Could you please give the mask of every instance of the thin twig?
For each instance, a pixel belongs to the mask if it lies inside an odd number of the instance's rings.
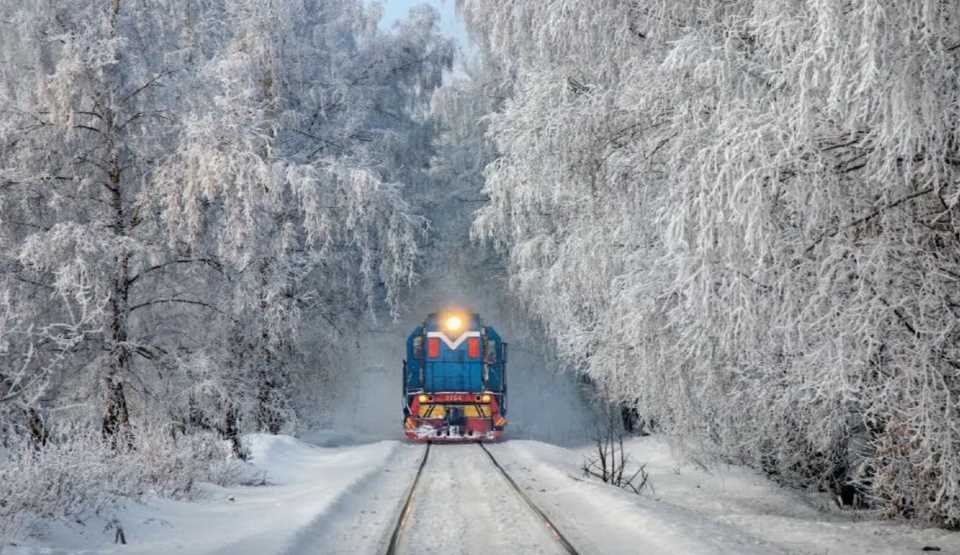
[[[860,225],[876,217],[888,209],[894,208],[906,202],[934,191],[936,187],[930,186],[919,191],[912,193],[876,209],[872,212],[866,215],[856,219],[843,226],[836,226],[832,230],[823,233],[812,243],[805,249],[804,253],[809,253],[820,243],[825,239],[834,237],[842,231],[846,229]]]

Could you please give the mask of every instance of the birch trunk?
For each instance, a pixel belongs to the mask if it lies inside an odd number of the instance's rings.
[[[130,255],[126,251],[118,256],[112,294],[110,303],[111,321],[109,344],[110,353],[104,379],[105,399],[102,432],[104,438],[109,440],[116,447],[123,444],[132,447],[132,432],[130,428],[129,413],[123,379],[127,376],[130,365],[130,354],[128,346],[129,292],[129,271]],[[109,177],[110,207],[117,236],[127,236],[128,230],[124,208],[122,182],[122,169],[119,159],[119,154],[115,154]],[[113,125],[112,117],[107,117],[106,122],[111,138]]]

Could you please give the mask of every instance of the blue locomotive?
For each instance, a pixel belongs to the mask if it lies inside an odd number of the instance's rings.
[[[484,325],[478,314],[457,310],[449,310],[438,314],[432,314],[408,336],[403,367],[403,410],[405,435],[413,441],[491,441],[500,438],[506,424],[507,400],[507,345],[492,327]]]

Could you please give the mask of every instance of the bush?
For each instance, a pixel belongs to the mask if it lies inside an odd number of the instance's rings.
[[[596,456],[586,457],[581,467],[585,475],[594,477],[614,486],[631,491],[639,496],[646,487],[653,491],[653,486],[649,479],[649,475],[646,470],[646,464],[641,464],[633,473],[625,474],[626,468],[631,462],[630,456],[625,452],[623,442],[626,431],[618,425],[617,417],[613,411],[608,410],[605,417],[597,421],[592,439],[596,449]]]
[[[48,442],[40,447],[25,438],[14,438],[0,463],[0,541],[6,542],[29,533],[42,522],[57,520],[80,522],[92,515],[103,515],[129,500],[136,500],[149,493],[172,498],[188,498],[195,494],[194,484],[198,481],[212,481],[221,485],[229,485],[238,481],[240,461],[233,460],[227,444],[209,432],[177,437],[153,429],[139,430],[131,450],[114,450],[91,428],[68,427],[55,431]]]

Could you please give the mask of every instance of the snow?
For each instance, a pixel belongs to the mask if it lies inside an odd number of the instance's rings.
[[[569,450],[537,442],[513,441],[492,447],[504,465],[582,551],[601,553],[736,553],[897,554],[920,552],[924,546],[936,546],[946,553],[960,553],[960,534],[939,529],[924,529],[908,523],[867,519],[863,513],[840,510],[827,497],[780,487],[754,471],[738,466],[721,465],[707,469],[685,460],[668,441],[659,437],[630,439],[624,447],[636,464],[645,464],[655,491],[645,490],[642,497],[584,477],[578,463],[591,454],[591,445]]]
[[[913,523],[868,519],[869,513],[839,509],[827,494],[806,493],[780,487],[756,472],[744,467],[725,465],[705,470],[692,464],[684,463],[665,440],[654,438],[633,440],[627,448],[638,461],[647,462],[656,490],[655,498],[667,503],[698,511],[744,531],[782,546],[791,552],[827,554],[900,554],[920,551],[925,546],[938,546],[946,553],[960,553],[960,535],[936,528],[922,528]]]
[[[105,529],[104,521],[90,521],[80,524],[54,526],[34,544],[10,549],[10,553],[64,554],[71,553],[228,553],[242,555],[280,552],[295,539],[296,534],[331,511],[345,493],[384,468],[399,446],[398,442],[387,441],[344,447],[323,448],[311,445],[290,437],[256,434],[245,437],[252,454],[254,476],[258,470],[269,485],[226,488],[204,485],[205,497],[198,502],[174,501],[149,497],[141,504],[132,502],[120,514],[119,519],[129,545],[113,545],[114,531]]]
[[[418,488],[409,521],[400,537],[398,552],[434,554],[487,552],[492,553],[565,553],[546,528],[496,471],[480,448],[471,444],[437,445],[432,450]]]
[[[592,449],[588,444],[567,448],[534,440],[514,439],[487,446],[498,460],[581,553],[715,554],[726,553],[896,554],[918,552],[925,546],[939,546],[944,553],[960,553],[960,534],[890,521],[867,520],[832,506],[829,499],[780,487],[753,471],[732,465],[706,469],[683,460],[664,437],[631,438],[625,446],[636,464],[645,463],[654,489],[638,495],[584,477],[579,465]],[[264,477],[267,485],[224,488],[203,484],[204,497],[195,503],[154,498],[128,505],[118,516],[129,545],[116,545],[105,521],[53,526],[42,536],[3,551],[10,554],[139,553],[229,554],[378,553],[384,548],[425,447],[395,440],[370,442],[347,431],[324,430],[305,435],[303,439],[257,434],[244,437],[252,452],[251,477]],[[401,553],[559,552],[559,545],[495,470],[480,448],[473,445],[435,445],[432,449],[400,542]]]
[[[518,441],[495,446],[490,449],[515,479],[554,521],[578,550],[591,553],[680,553],[699,554],[722,553],[780,553],[776,547],[691,510],[660,502],[645,496],[639,496],[583,477],[579,465],[589,448],[573,451],[538,442]]]

